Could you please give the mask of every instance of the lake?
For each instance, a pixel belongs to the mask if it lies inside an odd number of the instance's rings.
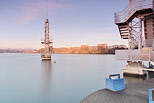
[[[95,91],[105,88],[105,78],[108,78],[110,74],[120,74],[122,78],[123,68],[127,63],[124,61],[115,61],[115,55],[108,55],[86,54],[52,54],[52,61],[41,61],[41,54],[0,54],[0,103],[78,103],[84,98]],[[129,77],[124,77],[126,83],[130,83],[143,80],[144,79],[148,79],[154,77],[150,74],[148,77],[143,79],[139,78]],[[53,62],[56,61],[56,63]]]

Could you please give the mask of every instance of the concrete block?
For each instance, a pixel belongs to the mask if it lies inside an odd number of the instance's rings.
[[[153,89],[149,89],[149,103],[154,103],[154,87]]]
[[[123,78],[111,79],[106,78],[106,89],[112,90],[113,91],[117,91],[121,90],[125,88],[124,81],[124,79]]]

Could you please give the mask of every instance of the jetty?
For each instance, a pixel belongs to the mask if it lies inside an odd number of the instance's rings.
[[[154,88],[154,77],[153,79],[147,80],[145,80],[138,82],[128,84],[124,85],[127,87],[125,89],[118,91],[113,91],[106,89],[102,89],[95,92],[86,97],[81,101],[79,102],[82,103],[149,103],[149,89],[150,89]]]
[[[127,65],[123,68],[124,72],[123,73],[128,75],[144,76],[146,73],[144,69],[153,68],[154,68],[154,5],[154,1],[152,0],[128,0],[128,5],[122,10],[114,13],[115,24],[118,26],[119,32],[120,35],[122,39],[127,39],[128,41],[128,50],[116,50],[115,55],[117,60],[127,61],[128,65]],[[142,63],[144,62],[149,62],[149,67],[145,68]],[[134,64],[134,62],[138,62]]]

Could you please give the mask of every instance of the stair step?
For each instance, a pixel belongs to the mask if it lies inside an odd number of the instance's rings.
[[[129,32],[128,25],[120,25],[122,26],[118,26],[121,37],[121,38],[126,39],[128,39]]]
[[[126,39],[128,39],[128,35],[122,35],[121,38]]]
[[[129,32],[123,32],[121,33],[119,34],[121,35],[129,35]]]
[[[127,27],[126,29],[118,29],[121,31],[128,31]]]
[[[123,26],[117,26],[120,28],[127,28],[129,26],[125,25],[121,25]]]
[[[128,34],[121,34],[121,36],[128,36]]]
[[[127,31],[120,31],[120,34],[125,33],[130,33]]]
[[[122,38],[125,39],[129,39],[127,38]]]

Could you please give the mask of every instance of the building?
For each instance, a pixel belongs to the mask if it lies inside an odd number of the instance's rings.
[[[81,48],[79,47],[72,47],[72,53],[75,54],[80,54],[81,52]]]
[[[98,53],[97,49],[97,46],[89,46],[89,53],[92,54],[97,54]]]
[[[89,54],[89,45],[81,45],[81,54]]]
[[[107,44],[97,44],[97,48],[98,54],[106,54],[107,52]]]
[[[108,48],[107,53],[110,54],[115,54],[115,50],[117,50],[128,49],[126,45],[112,45],[108,46]]]
[[[66,48],[66,53],[68,54],[72,54],[72,46],[68,46],[64,47]]]
[[[66,48],[64,47],[60,47],[62,48],[53,48],[53,52],[51,53],[58,54],[66,54]]]

